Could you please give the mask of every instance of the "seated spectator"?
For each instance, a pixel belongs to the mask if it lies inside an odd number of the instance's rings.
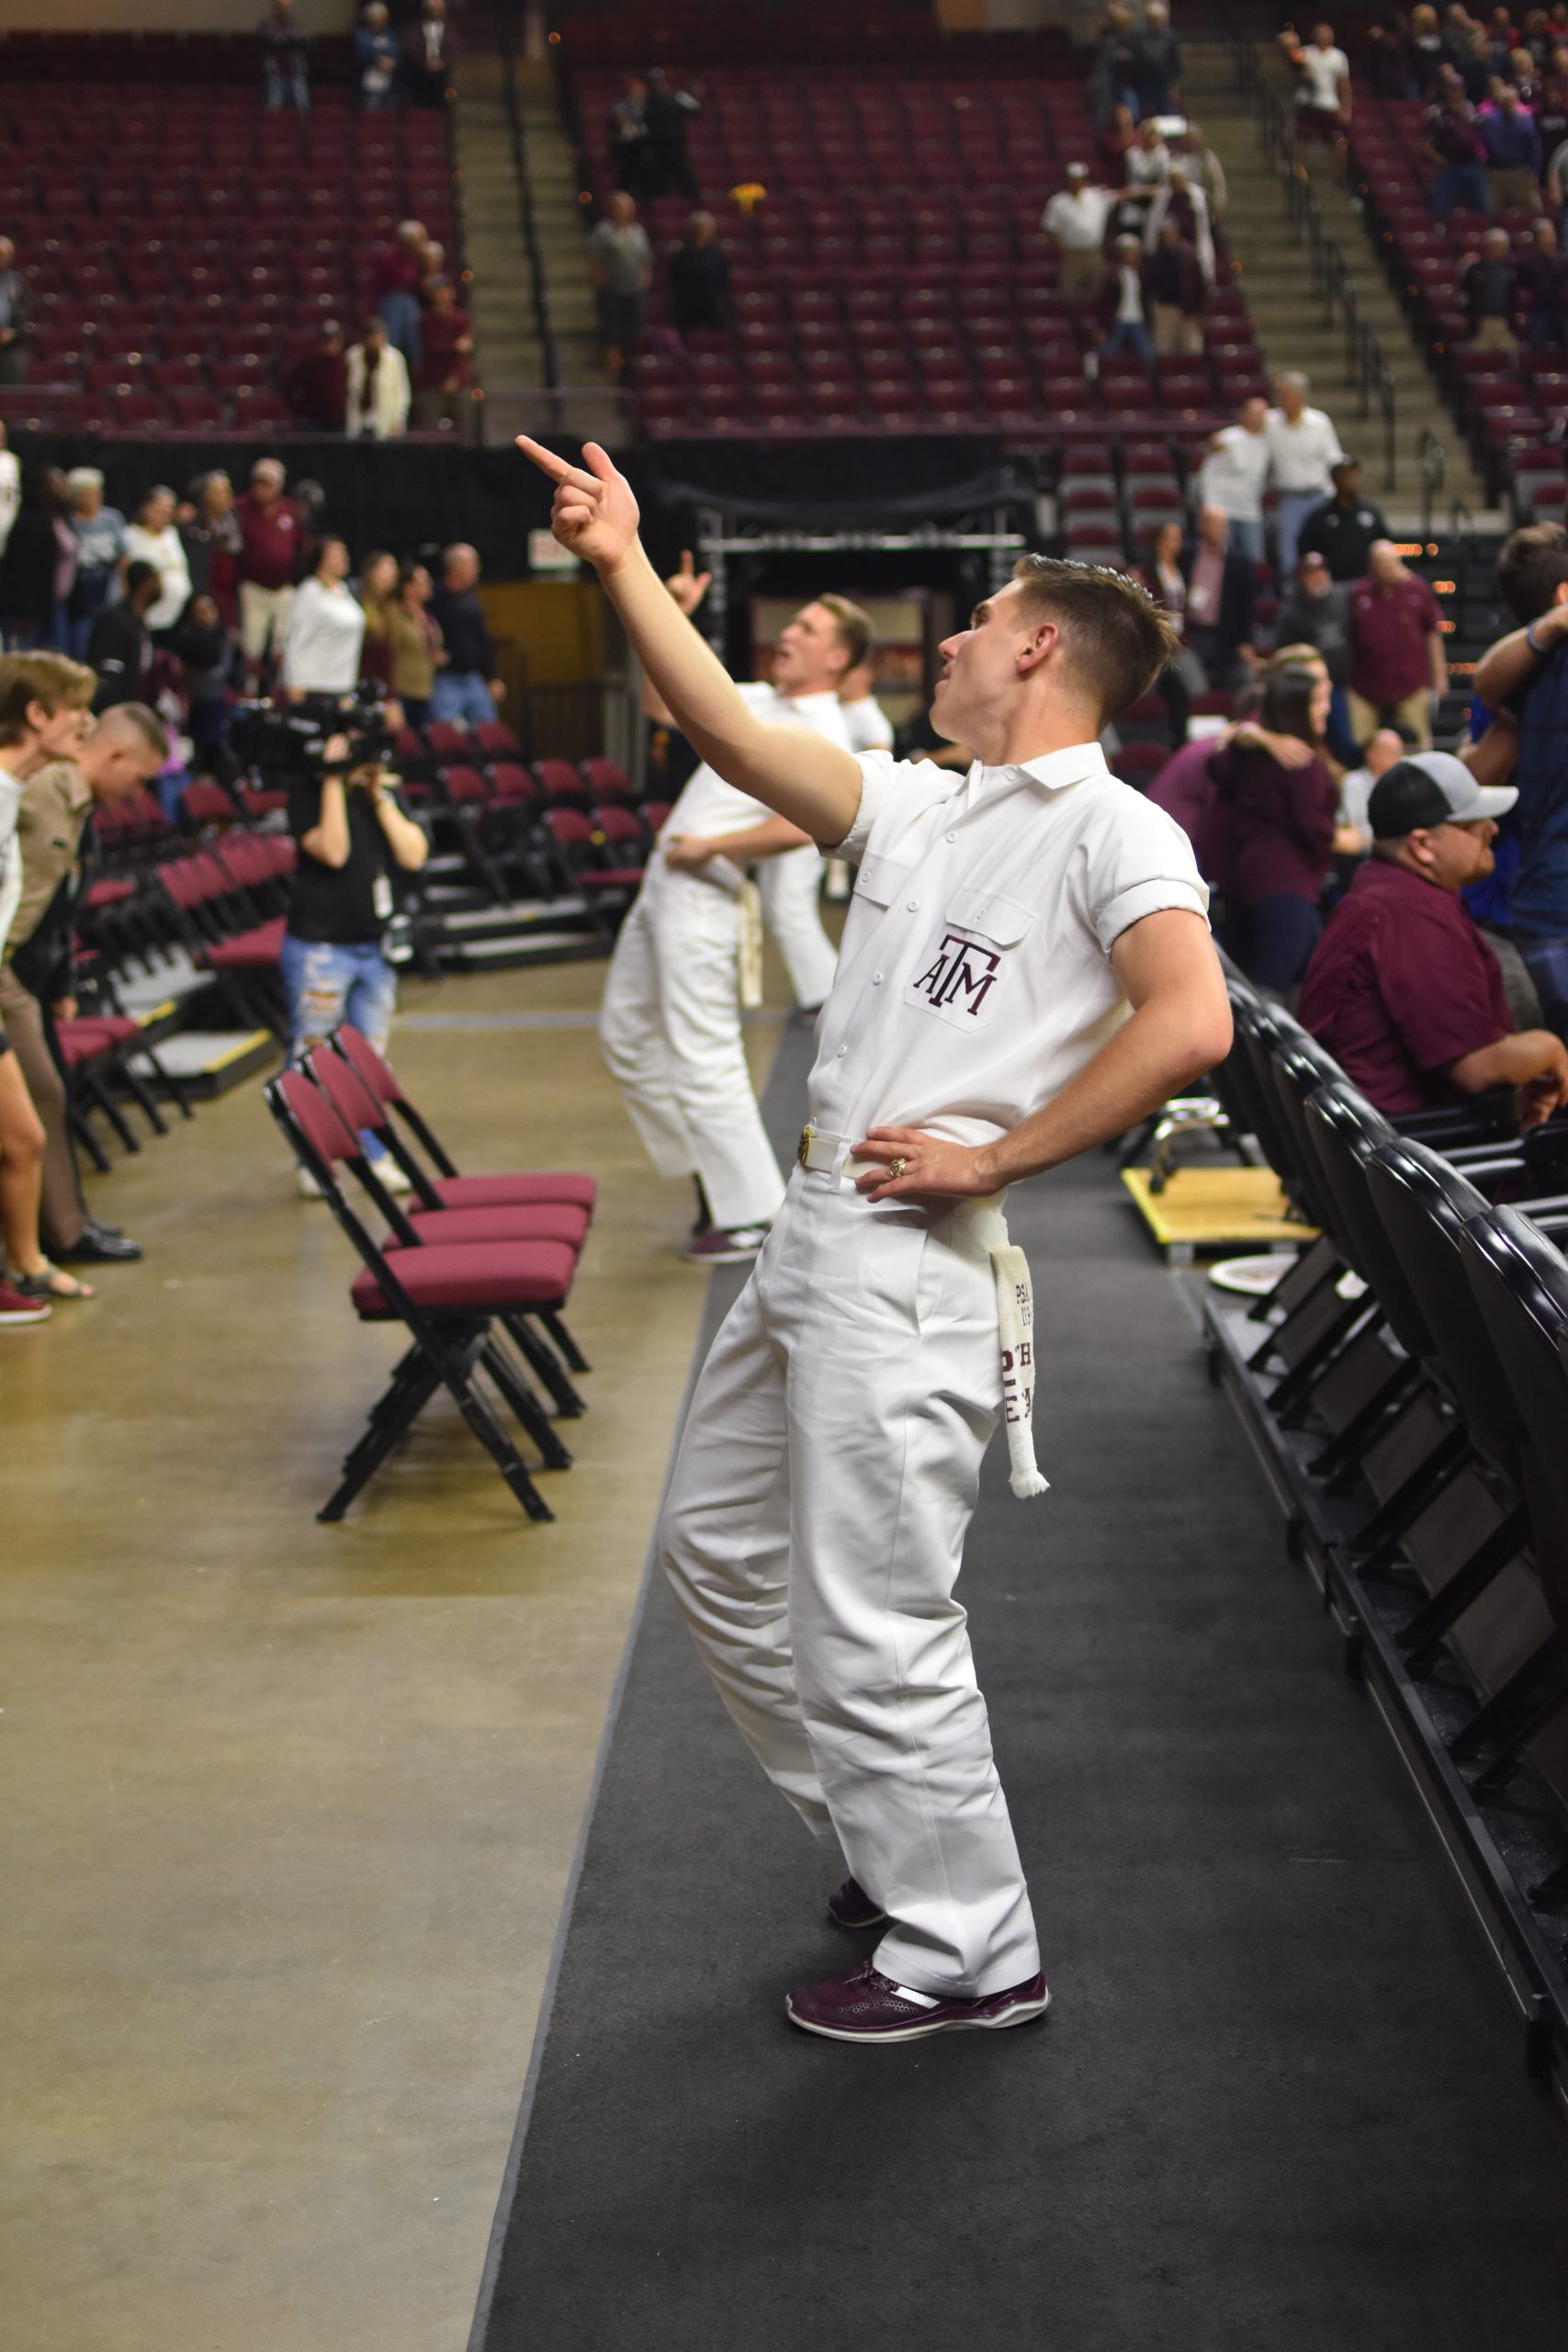
[[[1325,21],[1314,26],[1310,41],[1303,45],[1291,28],[1281,33],[1279,39],[1297,80],[1293,118],[1295,159],[1299,168],[1308,144],[1325,143],[1342,155],[1345,150],[1351,111],[1349,63],[1345,52],[1336,45],[1333,29]]]
[[[1371,548],[1374,540],[1389,537],[1389,527],[1379,507],[1361,493],[1359,460],[1353,456],[1341,456],[1330,469],[1333,489],[1331,496],[1306,514],[1297,542],[1298,556],[1310,552],[1323,555],[1331,579],[1337,582],[1349,582],[1366,576]]]
[[[70,521],[77,542],[77,567],[66,609],[68,650],[76,660],[84,660],[95,620],[118,591],[118,568],[125,552],[126,520],[119,510],[104,503],[104,475],[95,467],[74,467],[65,477]]]
[[[588,266],[594,285],[597,314],[606,371],[612,382],[620,380],[626,354],[640,330],[654,263],[652,246],[637,216],[637,204],[623,188],[611,196],[605,215],[595,224],[587,240]]]
[[[1111,267],[1093,307],[1104,336],[1098,354],[1090,354],[1086,363],[1087,373],[1095,374],[1100,362],[1125,348],[1134,352],[1152,379],[1156,371],[1155,354],[1148,316],[1153,301],[1148,293],[1145,265],[1141,238],[1129,232],[1116,237]]]
[[[241,636],[246,658],[254,667],[281,651],[297,580],[309,554],[309,531],[299,502],[284,496],[285,468],[277,458],[261,458],[252,466],[249,489],[234,506],[242,538],[238,564]]]
[[[1353,751],[1346,695],[1351,667],[1351,616],[1349,586],[1333,582],[1323,555],[1309,550],[1299,557],[1295,582],[1278,611],[1274,624],[1276,641],[1280,646],[1310,645],[1322,659],[1333,690],[1326,734],[1342,757]]]
[[[688,122],[702,107],[697,91],[673,84],[662,68],[653,68],[647,78],[644,117],[649,144],[647,163],[652,195],[678,194],[693,204],[699,204],[701,194],[691,164],[687,141]]]
[[[1497,819],[1515,803],[1513,788],[1483,787],[1461,760],[1444,752],[1428,752],[1397,762],[1377,780],[1369,801],[1372,849],[1333,913],[1309,964],[1298,1005],[1300,1017],[1375,1107],[1394,1117],[1504,1086],[1516,1089],[1520,1125],[1535,1125],[1568,1102],[1568,1049],[1550,1029],[1515,1033],[1498,963],[1461,900],[1461,891],[1490,871]]]
[[[1254,396],[1243,401],[1234,424],[1221,429],[1213,437],[1198,475],[1198,496],[1201,507],[1215,507],[1226,515],[1231,544],[1254,565],[1265,561],[1263,500],[1270,458],[1266,434],[1268,408],[1261,397]]]
[[[295,356],[284,371],[281,387],[293,423],[304,430],[338,435],[344,430],[347,399],[347,368],[343,330],[336,319],[325,318],[319,324],[314,343]]]
[[[421,0],[420,10],[402,38],[403,86],[411,105],[423,107],[439,107],[446,103],[454,69],[454,44],[446,17],[446,0]]]
[[[389,28],[389,11],[384,0],[369,0],[362,11],[354,40],[355,87],[359,107],[366,111],[389,110],[394,102],[394,81],[398,60],[398,43]]]
[[[366,557],[358,583],[358,598],[364,616],[365,628],[360,654],[360,676],[380,684],[389,695],[394,694],[392,680],[391,610],[398,594],[400,569],[396,556],[378,549]]]
[[[1173,747],[1185,742],[1192,696],[1206,692],[1208,680],[1201,662],[1184,640],[1188,595],[1186,578],[1182,569],[1182,529],[1175,521],[1161,525],[1149,534],[1144,562],[1138,567],[1138,578],[1170,622],[1179,641],[1153,689],[1165,700],[1170,721]]]
[[[1514,318],[1518,308],[1517,284],[1507,230],[1499,228],[1486,231],[1480,256],[1472,256],[1461,267],[1460,288],[1466,309],[1472,348],[1501,351],[1511,359],[1517,354]]]
[[[1439,608],[1430,586],[1406,568],[1390,540],[1381,539],[1370,550],[1368,575],[1351,587],[1352,653],[1349,691],[1351,733],[1358,743],[1366,743],[1380,725],[1393,724],[1424,748],[1431,746],[1434,707],[1449,687]]]
[[[1356,835],[1357,848],[1352,854],[1362,856],[1371,851],[1372,841],[1369,808],[1371,790],[1378,780],[1404,757],[1408,747],[1399,731],[1393,729],[1379,729],[1367,744],[1361,764],[1347,772],[1341,780],[1337,823],[1342,835]]]
[[[161,593],[147,616],[148,626],[156,636],[173,628],[182,616],[190,594],[190,580],[185,547],[175,523],[176,502],[174,491],[164,484],[152,488],[138,504],[135,521],[125,527],[124,545],[127,557],[152,564],[159,576]]]
[[[262,47],[264,105],[275,110],[289,106],[301,112],[310,111],[308,39],[295,19],[294,0],[272,0],[272,6],[256,30]]]
[[[387,615],[391,690],[410,727],[422,727],[429,716],[435,678],[447,660],[440,629],[429,609],[434,587],[427,569],[417,563],[405,567]]]
[[[1197,535],[1185,548],[1181,566],[1188,584],[1183,643],[1197,657],[1208,684],[1223,691],[1242,681],[1255,656],[1256,578],[1253,563],[1229,541],[1229,521],[1223,509],[1206,505],[1199,510]]]
[[[443,560],[443,581],[430,599],[431,615],[440,632],[446,657],[432,689],[431,719],[471,727],[494,720],[505,690],[496,675],[493,646],[477,589],[480,570],[477,550],[460,542],[446,548]]]
[[[187,704],[186,729],[191,742],[196,774],[213,777],[226,787],[232,787],[238,772],[230,746],[233,700],[244,691],[244,661],[237,639],[226,625],[215,597],[209,590],[193,594],[172,640],[172,649],[179,662]]]
[[[1228,188],[1223,164],[1214,150],[1206,143],[1201,125],[1190,119],[1176,141],[1173,155],[1173,169],[1179,163],[1192,187],[1201,189],[1206,199],[1211,222],[1217,223],[1224,220],[1228,199]]]
[[[1209,289],[1193,246],[1183,238],[1179,221],[1168,214],[1160,223],[1156,242],[1145,265],[1144,278],[1151,309],[1154,348],[1156,355],[1201,356],[1203,349],[1203,313]]]
[[[1476,114],[1456,73],[1444,67],[1434,104],[1428,107],[1422,123],[1422,152],[1438,168],[1432,189],[1433,207],[1439,220],[1446,220],[1457,207],[1482,212],[1490,210],[1490,194],[1485,174],[1486,148]]]
[[[1518,89],[1505,84],[1495,99],[1480,108],[1479,126],[1487,158],[1487,178],[1494,209],[1538,213],[1543,209],[1540,182],[1544,162],[1540,140],[1532,114],[1521,105]]]
[[[377,763],[366,763],[346,774],[333,772],[290,786],[288,820],[298,846],[299,860],[280,967],[289,1014],[288,1065],[296,1068],[346,1019],[384,1050],[395,1001],[395,972],[383,953],[383,939],[392,910],[391,875],[420,871],[428,856],[428,840],[398,802],[395,776]],[[378,1143],[370,1144],[382,1182],[394,1191],[407,1191],[408,1181]],[[301,1169],[298,1187],[304,1197],[317,1197],[317,1186]]]
[[[1515,262],[1516,297],[1522,302],[1524,336],[1530,348],[1568,347],[1568,257],[1563,254],[1555,225],[1543,216],[1532,222],[1530,247]]]
[[[19,386],[27,382],[31,317],[30,296],[27,281],[16,266],[16,247],[9,236],[0,236],[0,388]]]
[[[86,729],[93,678],[85,668],[55,652],[31,652],[0,657],[0,954],[4,955],[24,887],[24,865],[15,840],[25,786],[51,762],[71,757]],[[41,1247],[39,1219],[45,1136],[17,1056],[0,1027],[0,1233],[6,1272],[0,1283],[0,1325],[9,1327],[41,1318],[32,1310],[48,1310],[54,1301],[92,1296],[91,1287],[51,1265]]]
[[[365,628],[363,610],[346,584],[351,562],[345,542],[329,534],[318,542],[312,573],[299,585],[293,600],[282,654],[281,679],[290,700],[302,701],[307,696],[351,695],[359,678],[360,650]]]
[[[87,647],[87,664],[97,676],[93,709],[99,714],[118,705],[144,702],[151,689],[153,654],[147,616],[164,594],[161,577],[152,564],[134,558],[124,565],[121,598],[103,610],[93,626]]]
[[[1238,950],[1245,967],[1258,985],[1282,995],[1299,982],[1321,931],[1319,904],[1332,862],[1338,797],[1337,780],[1311,747],[1324,736],[1330,690],[1327,678],[1289,665],[1268,677],[1258,715],[1263,729],[1294,738],[1309,756],[1288,765],[1260,743],[1234,741],[1213,756],[1210,770],[1230,810],[1234,838],[1232,903],[1239,922]]]
[[[669,265],[671,315],[676,333],[682,336],[694,332],[726,331],[734,324],[729,264],[717,237],[717,225],[713,214],[699,209],[690,217],[682,244]]]
[[[379,439],[400,437],[406,428],[412,395],[409,370],[401,354],[390,345],[384,320],[374,314],[364,322],[361,338],[347,353],[346,429],[349,438]]]
[[[421,325],[423,356],[415,384],[412,418],[418,430],[451,429],[467,437],[473,406],[470,395],[474,339],[469,313],[458,304],[457,287],[449,277],[438,277],[431,283]]]
[[[1181,45],[1170,25],[1169,10],[1163,0],[1148,0],[1142,27],[1134,29],[1130,38],[1128,65],[1134,99],[1140,119],[1168,115],[1178,110],[1183,62]]]
[[[391,345],[402,354],[412,379],[418,372],[423,358],[420,293],[429,237],[423,222],[411,219],[400,223],[393,246],[382,250],[377,258],[373,277],[378,315],[385,322]]]
[[[216,469],[199,477],[191,486],[188,507],[180,526],[193,593],[211,593],[227,627],[233,628],[238,621],[239,575],[242,538],[231,481],[224,470]]]
[[[55,1023],[74,1016],[74,925],[91,867],[82,850],[93,810],[122,801],[149,784],[169,755],[168,738],[153,711],[130,702],[112,708],[69,757],[50,762],[30,778],[22,797],[16,843],[21,865],[21,890],[0,969],[0,1015],[44,1135],[38,1239],[47,1261],[107,1263],[134,1261],[142,1255],[140,1244],[96,1223],[86,1207],[76,1167],[55,1042]]]
[[[70,525],[64,476],[57,468],[48,467],[31,471],[0,561],[0,632],[9,650],[62,650],[65,642],[66,612],[76,570],[76,539]]]

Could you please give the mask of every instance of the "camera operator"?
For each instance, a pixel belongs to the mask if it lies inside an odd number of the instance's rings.
[[[378,755],[337,734],[326,741],[318,773],[290,781],[288,814],[299,854],[288,924],[282,946],[281,971],[290,1010],[289,1062],[295,1067],[346,1018],[383,1049],[395,1001],[395,973],[382,952],[383,937],[393,910],[390,868],[417,873],[428,858],[427,836],[400,808],[393,776]],[[406,1180],[389,1160],[382,1178],[396,1190],[406,1189]],[[315,1183],[301,1169],[299,1188],[307,1198],[316,1194]]]

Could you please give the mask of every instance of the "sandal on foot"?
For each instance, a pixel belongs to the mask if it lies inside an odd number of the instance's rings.
[[[49,1302],[73,1302],[90,1300],[97,1295],[95,1287],[47,1261],[37,1272],[7,1272],[6,1279],[10,1287],[35,1300]]]

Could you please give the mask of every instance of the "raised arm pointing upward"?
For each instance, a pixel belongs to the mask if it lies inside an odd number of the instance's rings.
[[[807,730],[762,724],[751,715],[716,656],[679,609],[648,558],[637,535],[639,512],[629,484],[597,443],[584,445],[584,469],[572,466],[525,435],[516,445],[556,485],[551,526],[558,542],[595,568],[655,688],[692,745],[727,781],[767,804],[821,843],[836,844],[853,824],[861,797],[861,773],[852,755]]]

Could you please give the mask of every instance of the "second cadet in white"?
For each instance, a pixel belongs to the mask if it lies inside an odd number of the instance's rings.
[[[583,470],[523,444],[557,482],[556,535],[596,567],[644,663],[692,741],[740,786],[860,865],[837,978],[819,1023],[800,1164],[752,1278],[716,1339],[694,1396],[660,1527],[661,1560],[724,1702],[769,1776],[852,1877],[829,1904],[840,1924],[885,1928],[870,1962],[787,1996],[793,2022],[846,2042],[905,2040],[955,2027],[1014,2026],[1046,2007],[1035,1929],[955,1587],[986,1445],[1006,1414],[1015,1493],[1040,1487],[1019,1423],[1033,1377],[1016,1330],[1005,1365],[996,1238],[1005,1188],[1123,1132],[1229,1050],[1229,1012],[1190,844],[1171,820],[1109,775],[1097,741],[1109,718],[1146,689],[1169,652],[1170,628],[1142,591],[1111,571],[1032,557],[943,648],[931,723],[978,752],[966,776],[759,729],[712,655],[678,627],[636,537],[636,501],[603,450],[589,447]]]

